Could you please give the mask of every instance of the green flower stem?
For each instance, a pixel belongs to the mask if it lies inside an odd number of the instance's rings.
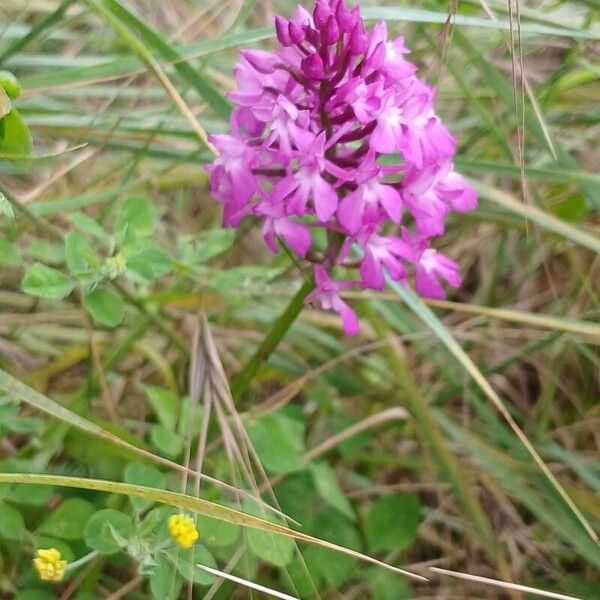
[[[285,310],[273,325],[271,329],[255,352],[251,359],[245,366],[233,379],[231,383],[231,390],[234,400],[238,398],[246,391],[262,365],[268,358],[277,346],[300,313],[304,305],[305,300],[308,295],[315,287],[314,276],[311,275],[293,297]]]
[[[409,368],[391,345],[385,345],[384,352],[388,363],[391,368],[390,373],[399,387],[399,397],[413,418],[415,425],[422,440],[430,448],[437,463],[451,484],[460,503],[478,533],[483,547],[488,557],[501,568],[503,560],[488,518],[475,494],[470,491],[470,478],[450,450],[425,400],[422,396]],[[383,340],[388,338],[389,333],[385,324],[369,303],[364,303],[364,314],[379,338]]]
[[[231,392],[234,399],[238,398],[246,391],[262,365],[275,349],[302,310],[306,298],[315,287],[314,273],[311,269],[311,273],[306,279],[303,285],[294,296],[283,313],[277,320],[248,363],[233,379],[231,383]],[[329,243],[324,256],[322,265],[328,272],[335,264],[345,239],[343,235],[332,232],[329,236]],[[294,260],[293,254],[288,251],[289,256]]]

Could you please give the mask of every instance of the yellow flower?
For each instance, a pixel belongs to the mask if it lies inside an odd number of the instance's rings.
[[[199,533],[192,518],[188,515],[184,514],[176,514],[170,516],[168,520],[168,527],[170,535],[178,545],[186,549],[191,548],[199,538]]]
[[[38,549],[35,557],[32,562],[41,580],[46,581],[59,582],[63,579],[67,562],[66,560],[61,560],[61,554],[56,548],[49,548],[47,549]]]

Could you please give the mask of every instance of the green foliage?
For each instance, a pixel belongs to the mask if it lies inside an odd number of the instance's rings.
[[[305,465],[302,456],[305,451],[303,427],[302,423],[281,413],[271,413],[248,424],[248,433],[259,457],[266,468],[276,473],[289,473],[303,469]]]
[[[123,540],[126,540],[131,534],[133,530],[133,522],[129,516],[119,511],[112,509],[103,509],[92,515],[87,522],[84,532],[85,541],[90,548],[102,554],[112,554],[117,552],[123,548]]]
[[[22,281],[22,290],[31,295],[50,300],[60,300],[66,297],[73,291],[74,285],[72,281],[59,270],[46,266],[40,263],[36,263],[28,269]]]
[[[420,519],[420,507],[418,497],[410,494],[385,497],[375,502],[369,511],[365,519],[365,533],[369,549],[373,553],[404,549],[412,544],[415,540]]]
[[[0,536],[6,540],[15,541],[19,541],[23,539],[26,532],[26,528],[22,514],[15,508],[4,503],[0,503]]]
[[[41,523],[37,533],[66,540],[77,540],[83,537],[86,524],[95,511],[93,504],[80,498],[67,498]]]
[[[484,395],[487,380],[591,526],[598,529],[600,479],[594,446],[598,361],[597,237],[599,82],[589,51],[600,38],[597,13],[589,2],[519,6],[519,20],[505,3],[459,5],[447,37],[448,5],[430,1],[416,7],[391,2],[361,6],[370,19],[387,19],[389,32],[405,36],[413,60],[438,88],[438,108],[460,144],[455,168],[472,178],[481,198],[478,212],[454,216],[437,248],[460,262],[465,282],[448,305],[423,303],[406,289],[374,300],[350,298],[361,314],[362,334],[357,340],[342,337],[337,321],[298,302],[283,339],[238,388],[236,379],[310,269],[264,251],[250,220],[236,231],[220,227],[220,209],[209,196],[202,164],[212,158],[156,73],[163,73],[207,134],[227,132],[230,107],[226,97],[239,48],[271,45],[270,6],[248,0],[225,12],[219,3],[126,3],[115,0],[65,1],[7,7],[0,42],[0,69],[0,88],[0,389],[1,473],[71,473],[129,483],[135,489],[182,490],[182,463],[195,467],[204,417],[210,416],[201,471],[241,490],[202,479],[199,497],[282,524],[270,509],[249,504],[246,496],[260,487],[264,501],[282,509],[293,529],[402,564],[449,557],[448,542],[469,552],[455,555],[456,568],[586,598],[595,595],[593,575],[600,564],[598,545]],[[221,568],[240,552],[233,573],[300,597],[361,597],[382,600],[470,595],[471,588],[440,576],[422,588],[382,568],[363,567],[352,557],[199,514],[200,541],[189,551],[178,547],[168,533],[167,519],[176,509],[145,498],[78,489],[66,492],[52,480],[51,485],[3,484],[0,488],[0,590],[20,600],[59,597],[65,588],[36,583],[31,551],[54,546],[67,561],[96,560],[72,598],[90,600],[115,593],[139,574],[144,580],[131,596],[179,600],[190,581],[198,598],[217,580],[195,564]],[[214,340],[193,337],[198,312],[205,313]],[[185,395],[203,375],[206,386],[194,400]],[[254,461],[254,449],[273,486],[274,498]],[[272,9],[290,15],[294,3],[280,0]],[[529,89],[519,89],[522,51]],[[223,600],[238,592],[224,584],[215,596]],[[234,406],[226,395],[226,379],[234,383]],[[481,588],[481,597],[500,598],[491,588]],[[469,358],[480,372],[473,387]],[[187,493],[195,489],[194,476],[187,472]],[[320,252],[328,244],[323,234],[314,246]],[[483,539],[489,520],[492,546]],[[192,4],[207,12],[197,19]]]

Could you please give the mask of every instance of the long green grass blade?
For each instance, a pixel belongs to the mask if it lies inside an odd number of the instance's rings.
[[[16,483],[66,487],[98,491],[140,498],[190,511],[233,524],[288,537],[317,546],[335,551],[409,577],[426,581],[427,579],[414,573],[393,566],[349,548],[325,541],[271,522],[252,516],[222,505],[199,498],[170,491],[111,481],[73,477],[19,473],[0,473],[0,483]]]
[[[532,458],[564,502],[576,517],[593,542],[600,543],[599,536],[550,470],[514,419],[501,399],[475,364],[448,330],[431,310],[414,291],[399,284],[388,277],[388,283],[391,287],[406,304],[435,334],[440,341],[461,364],[504,418]]]

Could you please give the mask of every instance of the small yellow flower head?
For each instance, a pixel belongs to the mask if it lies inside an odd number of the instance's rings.
[[[184,514],[176,514],[170,516],[168,520],[168,527],[170,535],[178,545],[186,549],[190,548],[196,543],[199,538],[199,533],[192,518],[188,515]]]
[[[61,553],[56,549],[50,548],[48,549],[38,549],[36,555],[32,562],[41,580],[45,581],[58,582],[62,581],[67,564],[67,560],[61,560]]]

